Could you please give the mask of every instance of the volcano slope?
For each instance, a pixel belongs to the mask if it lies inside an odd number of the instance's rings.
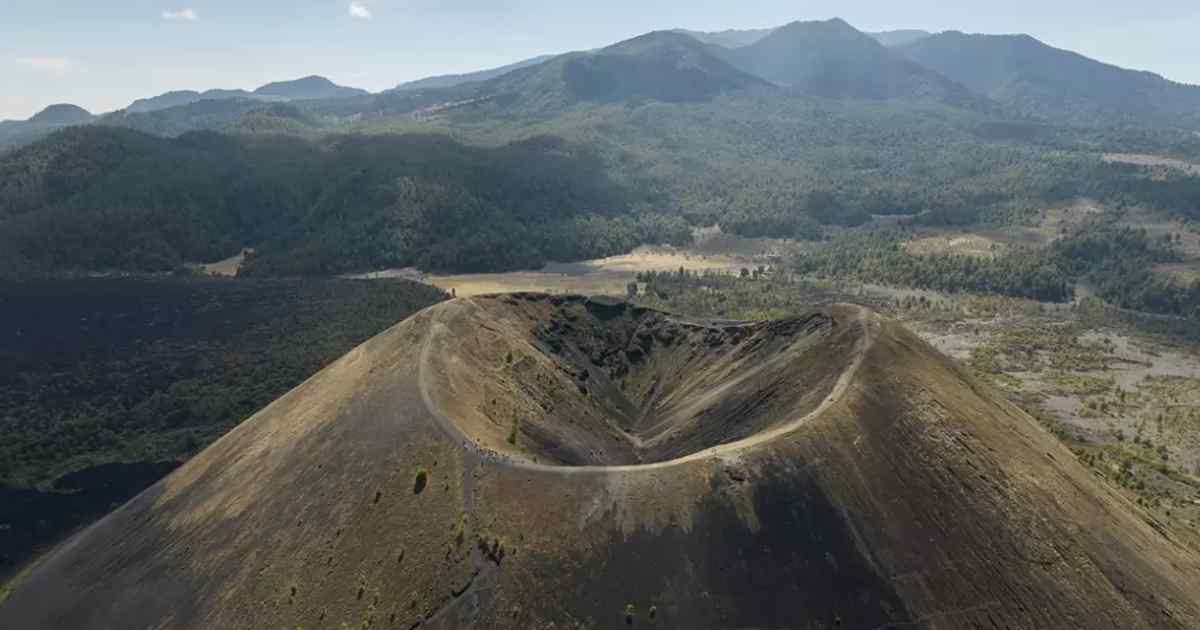
[[[1092,477],[1050,433],[909,332],[858,307],[834,306],[798,319],[766,323],[691,321],[619,303],[568,297],[521,294],[455,300],[431,307],[369,341],[257,414],[173,474],[44,558],[0,606],[0,627],[11,628],[785,628],[1200,628],[1200,559],[1146,514]]]

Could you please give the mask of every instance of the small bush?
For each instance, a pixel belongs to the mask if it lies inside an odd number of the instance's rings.
[[[426,469],[420,469],[417,473],[415,478],[413,490],[414,494],[419,494],[424,490],[428,483],[429,473]]]

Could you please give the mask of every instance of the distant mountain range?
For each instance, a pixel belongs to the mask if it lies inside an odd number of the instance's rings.
[[[189,90],[173,91],[156,96],[136,100],[123,110],[129,113],[143,113],[183,106],[206,100],[230,100],[235,99],[258,100],[257,96],[251,92],[243,90],[233,90],[213,89],[202,92]]]
[[[762,29],[736,30],[731,29],[717,32],[707,32],[682,29],[676,29],[675,32],[686,34],[704,43],[729,48],[736,48],[750,45],[771,34],[776,28],[764,28]]]
[[[731,66],[719,58],[710,47],[687,35],[669,31],[656,31],[591,52],[571,53],[497,77],[480,85],[480,93],[495,93],[507,96],[518,107],[535,110],[583,101],[602,102],[619,102],[634,99],[646,99],[667,102],[689,102],[707,100],[721,93],[770,87],[766,81]]]
[[[189,90],[168,92],[160,95],[135,101],[124,110],[131,113],[145,113],[189,104],[204,100],[220,100],[239,99],[265,101],[309,100],[341,98],[368,95],[366,90],[338,85],[323,77],[317,76],[309,76],[300,79],[270,83],[257,88],[253,92],[237,89],[212,89],[201,92]]]
[[[542,113],[577,102],[616,102],[633,99],[690,102],[738,92],[773,93],[783,98],[793,96],[884,101],[893,99],[924,100],[1023,120],[1074,126],[1200,129],[1200,87],[1175,83],[1153,73],[1127,70],[1047,45],[1027,35],[984,35],[906,30],[866,33],[837,18],[825,21],[797,22],[774,28],[706,32],[678,30],[654,32],[597,50],[535,57],[504,66],[461,74],[436,76],[404,83],[377,96],[315,76],[267,84],[254,90],[175,91],[135,101],[119,112],[98,117],[71,105],[55,105],[28,120],[0,122],[0,151],[25,144],[65,125],[97,123],[122,125],[166,136],[200,128],[230,131],[307,128],[326,120],[448,112],[485,102],[504,115]],[[300,104],[281,118],[265,106],[283,101]],[[255,109],[253,124],[240,124]]]
[[[261,97],[276,98],[286,100],[304,100],[345,98],[370,94],[366,90],[338,85],[326,78],[313,75],[294,80],[270,83],[255,89],[254,94]]]
[[[856,98],[877,100],[908,97],[923,98],[955,104],[966,104],[975,99],[965,87],[894,53],[871,37],[857,30],[841,19],[817,22],[795,22],[776,29],[752,44],[735,49],[715,48],[717,54],[732,65],[748,73],[768,80],[796,94],[834,98]]]
[[[485,81],[522,68],[540,64],[549,60],[556,55],[543,55],[494,68],[461,74],[452,74],[433,76],[400,84],[392,90],[398,91],[428,89],[444,89],[471,82]]]
[[[932,33],[927,31],[914,29],[902,29],[879,32],[868,32],[866,34],[885,46],[890,47],[905,45],[913,43],[932,35]]]
[[[25,121],[0,121],[0,152],[31,143],[58,129],[71,125],[86,124],[95,120],[95,116],[83,108],[70,104],[56,104],[48,107]]]
[[[70,104],[56,104],[48,107],[31,117],[28,122],[40,124],[62,125],[69,124],[77,124],[89,121],[95,117],[83,108]]]
[[[465,83],[489,80],[519,69],[544,63],[557,55],[542,55],[502,66],[468,73],[433,76],[400,84],[392,90],[443,89],[457,86]],[[708,32],[674,28],[672,32],[684,34],[707,44],[728,48],[736,48],[751,45],[773,33],[777,28],[738,30],[731,29],[717,32]],[[879,32],[869,32],[863,33],[886,46],[905,45],[932,34],[927,31],[909,29]]]
[[[1094,60],[1073,52],[1052,47],[1027,35],[993,35],[967,34],[951,31],[927,37],[895,49],[899,54],[969,88],[976,93],[1008,106],[1025,115],[1065,124],[1139,126],[1177,126],[1200,129],[1200,87],[1173,82],[1151,72],[1129,70]]]
[[[737,48],[753,44],[775,32],[779,27],[771,28],[739,30],[728,30],[716,32],[707,32],[682,29],[675,29],[679,32],[687,34],[705,43],[721,46],[727,48]],[[862,32],[885,46],[894,46],[908,44],[933,34],[927,31],[912,29],[904,29],[880,32]]]
[[[54,104],[25,121],[0,121],[0,152],[25,145],[65,126],[96,123],[130,127],[161,135],[174,135],[196,129],[238,130],[238,119],[249,112],[276,103],[370,96],[366,90],[338,85],[323,77],[309,76],[294,80],[269,83],[251,91],[238,89],[180,90],[136,100],[124,109],[98,116],[72,104]],[[266,124],[260,118],[249,127],[259,130],[282,124],[282,128],[295,129],[295,121],[272,121]],[[269,115],[287,112],[282,118],[304,118],[295,110],[267,110]]]

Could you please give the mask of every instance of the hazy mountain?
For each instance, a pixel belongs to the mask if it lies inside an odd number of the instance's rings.
[[[494,68],[467,73],[432,76],[400,84],[393,91],[415,90],[422,89],[439,89],[452,87],[471,82],[484,81],[495,78],[512,71],[542,63],[554,57],[556,55],[542,55],[533,58]]]
[[[766,82],[733,67],[713,54],[710,47],[689,36],[669,31],[656,31],[596,51],[576,53],[560,56],[538,65],[515,71],[483,84],[483,90],[496,92],[535,108],[585,101],[616,102],[638,99],[648,99],[669,102],[691,102],[708,100],[722,93],[769,86]]]
[[[704,43],[729,48],[737,48],[755,43],[773,32],[775,28],[738,30],[732,29],[716,32],[693,31],[685,29],[676,29],[675,32],[686,34]]]
[[[56,104],[48,107],[26,120],[14,120],[0,121],[0,152],[11,150],[35,141],[56,130],[66,126],[88,123],[96,119],[89,111],[72,104]]]
[[[138,113],[158,110],[192,103],[201,99],[201,94],[195,91],[187,90],[169,92],[153,97],[138,99],[125,108],[125,112]]]
[[[795,22],[781,27],[752,45],[730,50],[713,49],[726,60],[738,68],[787,88],[794,93],[835,98],[887,99],[901,97],[925,98],[956,104],[970,104],[974,99],[965,88],[909,60],[894,54],[874,39],[855,29],[844,21],[836,19],[817,22]]]
[[[171,91],[157,96],[136,100],[124,110],[130,113],[146,113],[193,104],[202,101],[236,100],[274,101],[324,99],[353,97],[369,94],[364,90],[340,86],[320,76],[311,76],[291,81],[273,82],[260,87],[252,92],[239,89],[211,89],[201,92],[190,90]]]
[[[705,43],[730,48],[738,48],[754,44],[774,32],[777,28],[737,30],[733,29],[716,32],[695,31],[684,29],[676,29],[676,32],[687,34]],[[897,30],[878,32],[864,32],[864,34],[887,46],[905,45],[931,35],[928,31],[912,29]]]
[[[598,50],[576,52],[524,61],[506,67],[453,77],[437,77],[407,84],[378,95],[370,105],[376,113],[434,112],[486,103],[496,103],[510,111],[541,112],[580,102],[617,102],[644,99],[672,102],[704,101],[723,93],[754,88],[771,88],[766,81],[733,67],[714,53],[715,47],[679,31],[654,31]],[[496,76],[482,81],[476,79],[489,74]]]
[[[911,29],[896,30],[877,32],[867,32],[866,34],[883,45],[890,47],[907,45],[932,35],[932,33],[923,30]]]
[[[58,125],[77,124],[90,121],[94,116],[85,109],[72,104],[55,104],[44,109],[26,121],[32,123]]]
[[[553,115],[563,107],[582,102],[608,103],[641,100],[654,100],[666,102],[694,102],[708,100],[719,94],[753,88],[771,89],[770,83],[735,68],[714,54],[716,48],[680,32],[656,31],[597,50],[575,52],[520,62],[511,66],[454,77],[439,77],[412,83],[359,100],[347,99],[317,103],[311,108],[322,115],[349,118],[368,116],[372,118],[401,115],[424,116],[485,108],[483,112],[540,116]],[[473,79],[488,74],[498,75],[483,81]]]
[[[294,80],[270,83],[255,89],[254,94],[258,96],[273,97],[288,100],[304,100],[341,98],[366,95],[366,90],[338,85],[326,78],[314,75]]]
[[[202,92],[190,90],[172,91],[153,97],[138,99],[124,109],[128,113],[145,113],[183,106],[207,100],[228,100],[232,99],[261,100],[259,96],[244,90],[234,90],[215,89]]]
[[[257,95],[241,89],[210,89],[201,93],[201,100],[216,100],[241,99],[252,99],[257,98],[260,100],[277,100],[263,95]]]
[[[1200,127],[1200,87],[1175,83],[1151,72],[1135,71],[1100,62],[1070,51],[1054,48],[1026,35],[985,35],[944,32],[896,49],[908,58],[965,85],[976,92],[1030,115],[1068,124]]]

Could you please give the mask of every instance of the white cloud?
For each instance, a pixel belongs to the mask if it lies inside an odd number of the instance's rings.
[[[171,21],[199,21],[199,14],[194,8],[185,8],[178,10],[166,10],[162,11],[162,18]]]
[[[349,5],[348,12],[351,17],[362,19],[372,19],[372,14],[369,8],[362,2],[356,1],[352,1]]]
[[[58,73],[72,70],[73,64],[70,59],[62,57],[21,57],[16,60],[18,64],[34,71]]]

